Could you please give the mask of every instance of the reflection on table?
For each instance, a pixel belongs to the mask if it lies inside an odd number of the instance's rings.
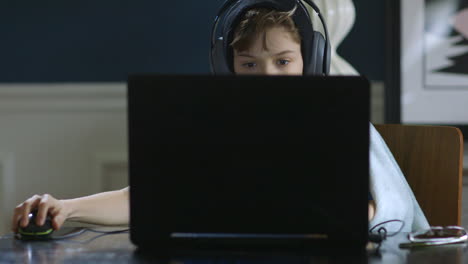
[[[97,263],[156,263],[179,264],[292,264],[327,263],[461,263],[468,255],[466,244],[459,244],[417,249],[399,249],[399,243],[407,241],[407,233],[388,238],[379,248],[375,245],[370,245],[364,254],[332,249],[318,253],[309,254],[302,252],[239,252],[235,251],[221,252],[198,251],[194,252],[180,252],[170,255],[162,254],[155,249],[151,254],[139,252],[129,239],[129,233],[109,234],[103,234],[88,231],[67,239],[47,241],[23,241],[15,239],[13,234],[8,234],[0,238],[0,263]],[[93,230],[109,232],[122,229],[122,227],[100,227]],[[78,230],[71,227],[64,227],[55,237]]]

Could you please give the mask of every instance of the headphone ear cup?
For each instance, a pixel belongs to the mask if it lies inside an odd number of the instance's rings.
[[[227,63],[227,59],[224,53],[223,40],[217,39],[214,44],[212,48],[210,56],[210,60],[211,72],[216,75],[223,74],[228,74],[232,73]]]
[[[330,71],[331,61],[331,49],[330,42],[325,40],[326,50],[324,53],[325,57],[324,58],[324,73],[325,75],[329,75]]]
[[[320,32],[314,31],[311,50],[309,66],[307,72],[308,74],[317,75],[328,75],[329,71],[329,67],[330,49],[326,48],[327,42],[323,36]]]

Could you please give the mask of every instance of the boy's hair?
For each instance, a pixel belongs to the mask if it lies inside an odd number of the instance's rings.
[[[264,49],[267,50],[266,43],[266,30],[276,26],[282,26],[286,31],[290,32],[294,40],[301,44],[301,36],[297,27],[293,19],[293,16],[297,8],[297,6],[291,10],[286,12],[283,12],[268,8],[253,8],[247,11],[241,19],[234,32],[233,41],[229,44],[234,50],[241,51],[248,50],[259,34],[263,34]]]

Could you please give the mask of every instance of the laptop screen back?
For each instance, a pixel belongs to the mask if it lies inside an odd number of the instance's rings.
[[[367,238],[369,104],[369,83],[361,77],[295,77],[173,76],[142,75],[130,77],[128,90],[130,167],[130,207],[131,239],[137,246],[168,243],[173,233],[288,234],[314,234],[326,240],[364,242]]]

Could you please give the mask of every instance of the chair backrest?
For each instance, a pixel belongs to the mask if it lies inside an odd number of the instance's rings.
[[[423,211],[431,226],[461,225],[462,180],[463,164],[463,137],[461,132],[458,128],[445,126],[390,125],[375,125],[376,128],[382,136],[393,154],[415,195]]]

